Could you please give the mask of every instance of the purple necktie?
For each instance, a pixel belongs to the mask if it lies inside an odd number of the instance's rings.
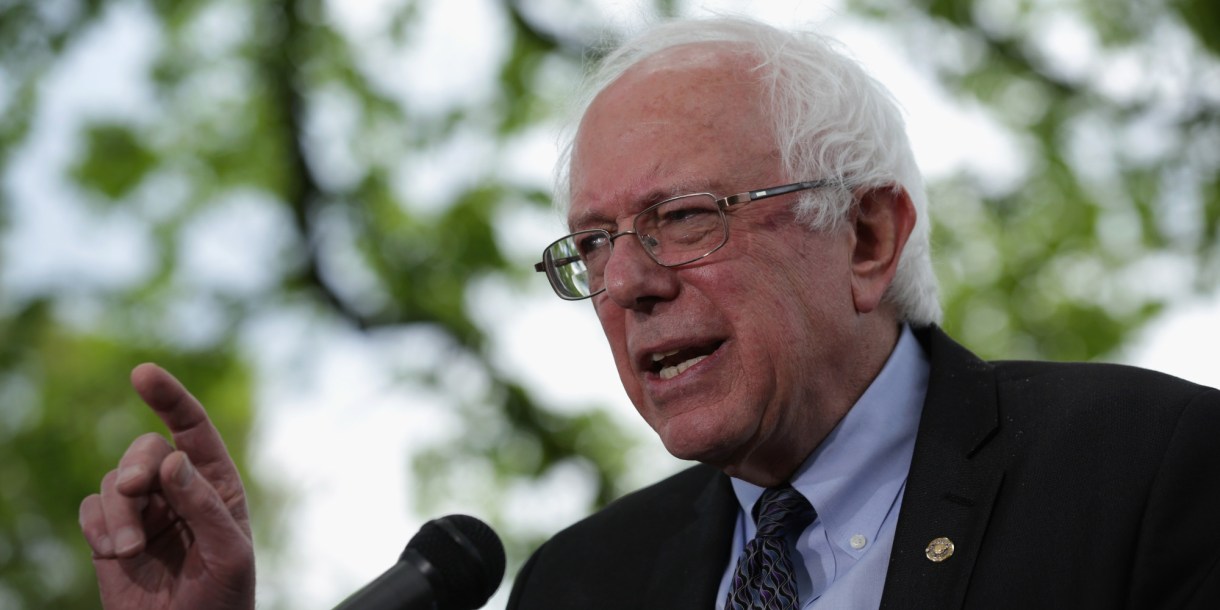
[[[815,519],[816,513],[807,499],[789,485],[766,489],[757,506],[757,534],[746,545],[736,567],[725,608],[735,610],[799,610],[800,604],[787,537],[797,535]]]

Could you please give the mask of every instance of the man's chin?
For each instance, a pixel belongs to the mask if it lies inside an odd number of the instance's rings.
[[[669,453],[678,459],[696,461],[722,469],[731,466],[739,452],[740,443],[733,439],[726,438],[722,432],[717,434],[709,430],[701,431],[684,428],[677,429],[671,424],[666,430],[657,430],[661,440]]]

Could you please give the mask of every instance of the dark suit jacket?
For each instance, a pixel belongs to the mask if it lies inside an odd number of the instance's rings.
[[[1220,608],[1220,392],[1151,371],[1112,365],[981,361],[934,327],[916,331],[931,361],[931,376],[883,593],[884,608]],[[537,609],[712,609],[729,552],[737,506],[727,476],[702,464],[623,498],[553,537],[534,554],[517,578],[508,608]],[[929,541],[947,536],[956,545],[952,557],[935,564],[924,555]]]

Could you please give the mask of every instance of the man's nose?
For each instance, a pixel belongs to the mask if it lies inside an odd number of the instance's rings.
[[[638,310],[649,308],[658,301],[670,300],[676,297],[678,292],[678,280],[676,270],[662,266],[655,262],[644,249],[637,236],[633,233],[628,235],[618,235],[604,271],[605,289],[609,298],[622,308]]]

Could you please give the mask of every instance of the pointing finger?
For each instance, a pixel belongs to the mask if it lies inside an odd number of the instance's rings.
[[[157,414],[169,429],[177,448],[187,453],[196,467],[221,491],[240,490],[240,477],[220,435],[208,417],[205,409],[175,377],[154,364],[146,363],[138,366],[132,371],[131,378],[133,386],[141,397]]]

